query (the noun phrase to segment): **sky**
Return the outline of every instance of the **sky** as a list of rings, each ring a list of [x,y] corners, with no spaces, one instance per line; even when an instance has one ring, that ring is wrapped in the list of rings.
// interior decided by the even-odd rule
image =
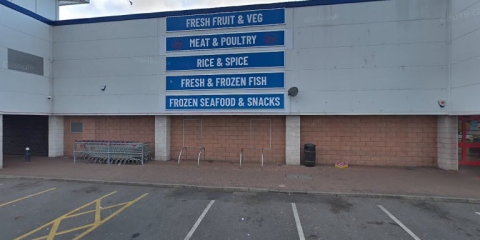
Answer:
[[[71,19],[86,18],[117,15],[122,15],[140,13],[157,12],[161,12],[177,10],[220,7],[227,6],[233,6],[255,4],[294,1],[300,1],[298,0],[90,0],[90,4],[85,4],[60,7],[60,20]],[[131,6],[130,1],[134,3]]]

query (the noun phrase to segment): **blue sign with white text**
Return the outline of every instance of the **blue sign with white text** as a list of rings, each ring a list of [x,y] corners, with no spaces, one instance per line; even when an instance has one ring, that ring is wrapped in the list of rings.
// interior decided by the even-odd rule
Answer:
[[[285,40],[284,31],[270,31],[266,32],[252,32],[228,34],[206,35],[193,36],[175,37],[167,37],[166,42],[166,50],[169,51],[197,50],[210,49],[237,48],[253,47],[276,46],[284,46]]]
[[[284,73],[252,73],[248,74],[230,74],[208,75],[177,76],[166,76],[166,90],[197,90],[220,89],[257,89],[280,88],[284,88]]]
[[[250,53],[230,54],[208,55],[187,56],[175,57],[166,57],[166,71],[185,70],[194,70],[217,69],[247,68],[270,67],[284,67],[285,62],[284,58],[284,54],[283,50],[278,52],[270,52]]]
[[[284,94],[243,94],[241,95],[195,95],[173,96],[166,96],[166,110],[204,110],[227,109],[245,110],[254,109],[284,109]]]
[[[259,10],[240,12],[221,13],[196,15],[185,16],[167,17],[166,24],[166,31],[178,31],[195,30],[208,29],[229,28],[236,27],[255,26],[268,25],[285,24],[285,9],[271,9],[269,10]]]

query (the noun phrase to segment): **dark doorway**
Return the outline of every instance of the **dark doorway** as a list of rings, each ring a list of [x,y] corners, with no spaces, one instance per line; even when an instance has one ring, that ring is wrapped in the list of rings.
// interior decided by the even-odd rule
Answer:
[[[25,155],[25,147],[29,147],[31,155],[38,156],[48,156],[48,116],[11,115],[3,115],[3,155]]]

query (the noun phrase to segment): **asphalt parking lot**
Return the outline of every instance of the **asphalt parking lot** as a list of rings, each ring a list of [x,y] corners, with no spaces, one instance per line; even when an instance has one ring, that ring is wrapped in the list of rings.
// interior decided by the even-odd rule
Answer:
[[[271,193],[232,192],[214,190],[180,189],[98,184],[2,179],[0,185],[0,239],[210,239],[465,239],[480,239],[480,204],[434,202],[404,200],[303,195]]]

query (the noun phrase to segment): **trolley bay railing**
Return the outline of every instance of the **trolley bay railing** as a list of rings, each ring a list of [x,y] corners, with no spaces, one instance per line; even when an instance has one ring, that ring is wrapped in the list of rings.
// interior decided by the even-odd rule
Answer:
[[[90,163],[126,164],[142,164],[142,165],[152,159],[152,151],[149,143],[144,143],[136,141],[113,141],[91,140],[78,140],[74,142],[73,152],[74,154],[74,162],[78,160],[83,160]]]

